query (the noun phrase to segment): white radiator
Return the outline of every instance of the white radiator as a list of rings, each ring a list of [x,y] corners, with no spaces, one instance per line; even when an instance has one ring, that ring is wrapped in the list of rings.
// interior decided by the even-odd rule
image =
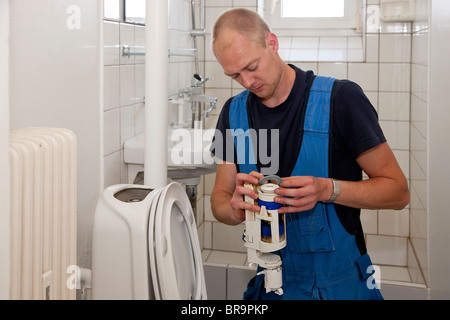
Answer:
[[[67,129],[49,128],[26,128],[18,131],[11,132],[10,139],[11,174],[11,290],[10,295],[11,299],[34,300],[67,300],[76,298],[76,291],[68,285],[68,267],[76,265],[76,243],[77,221],[76,215],[77,193],[77,149],[76,138],[73,132]]]

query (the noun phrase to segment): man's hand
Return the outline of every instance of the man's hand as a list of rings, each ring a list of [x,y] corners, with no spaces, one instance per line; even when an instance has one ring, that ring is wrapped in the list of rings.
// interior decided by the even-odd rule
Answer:
[[[309,176],[293,176],[293,177],[282,178],[281,188],[276,189],[276,193],[279,197],[275,197],[275,202],[289,206],[279,208],[279,213],[290,213],[306,211],[312,209],[318,201],[327,201],[331,196],[332,192],[332,183],[330,179],[322,178],[317,178]]]

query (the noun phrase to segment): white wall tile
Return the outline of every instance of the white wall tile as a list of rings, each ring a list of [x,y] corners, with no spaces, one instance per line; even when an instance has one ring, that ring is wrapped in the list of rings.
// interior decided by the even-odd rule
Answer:
[[[410,92],[379,92],[379,120],[390,120],[409,121],[410,115]]]
[[[367,234],[377,234],[378,232],[378,211],[376,210],[361,210],[361,215],[360,217],[364,233]]]
[[[411,34],[380,34],[380,62],[401,63],[410,62],[411,58]]]
[[[322,49],[347,49],[347,37],[321,37],[319,43],[319,48]]]
[[[246,259],[246,255],[245,253],[241,253],[225,251],[213,250],[209,256],[206,262],[211,263],[215,263],[227,265],[229,264],[233,265],[242,266],[245,264]]]
[[[103,41],[104,45],[104,65],[115,65],[119,64],[120,58],[120,27],[119,23],[104,21],[104,37]]]
[[[221,65],[215,62],[205,62],[205,72],[208,76],[212,78],[212,79],[205,83],[207,89],[208,88],[230,88],[232,84],[232,82],[231,78],[225,75]]]
[[[378,64],[372,63],[349,63],[348,70],[348,75],[349,79],[359,84],[364,91],[378,91]]]
[[[242,235],[244,231],[245,225],[243,224],[236,226],[229,226],[222,223],[213,223],[213,249],[216,250],[232,251],[237,252],[246,252],[246,248],[242,239]]]
[[[233,5],[233,0],[206,0],[205,2],[205,6],[208,7],[212,7],[216,6],[223,7],[232,7]]]
[[[104,186],[105,188],[112,185],[119,184],[121,183],[121,156],[120,152],[116,152],[114,153],[109,155],[104,158]]]
[[[345,49],[338,48],[330,49],[326,49],[320,48],[319,51],[318,60],[321,61],[347,61],[348,57],[348,51],[345,47]]]
[[[134,85],[135,77],[135,65],[120,65],[120,107],[131,105],[135,103],[135,89]]]
[[[105,66],[104,69],[104,111],[120,107],[120,70],[119,66]]]
[[[407,266],[407,238],[385,236],[367,235],[366,240],[368,252],[370,254],[372,262],[376,264],[402,266]]]
[[[293,37],[292,39],[292,43],[291,48],[296,49],[319,49],[319,37]]]
[[[403,237],[409,237],[409,209],[405,209],[400,211],[392,210],[379,210],[379,234],[384,235]]]
[[[412,70],[411,79],[411,89],[412,93],[422,100],[426,102],[428,99],[428,67],[424,65],[413,64],[411,70]]]
[[[289,53],[289,58],[285,60],[293,62],[300,61],[298,62],[313,61],[317,61],[319,58],[319,50],[317,49],[291,49]],[[325,56],[323,57],[325,60],[332,61],[338,60],[334,52],[324,52],[323,55],[329,54],[328,58],[327,60]],[[285,59],[287,54],[286,52],[285,52],[281,52]]]
[[[104,112],[104,154],[107,155],[117,152],[121,149],[120,140],[120,110],[118,109],[108,111]]]
[[[427,65],[428,63],[428,43],[429,39],[428,35],[428,31],[424,32],[413,33],[412,38],[412,62],[416,64]]]
[[[143,99],[145,96],[145,64],[137,64],[136,66],[135,64],[134,85],[134,98],[135,98],[134,102],[137,103],[142,103]]]
[[[348,78],[347,67],[347,63],[326,63],[320,62],[318,65],[319,71],[319,75],[330,77],[333,77],[337,79],[346,79]]]
[[[134,110],[134,106],[127,106],[129,107],[124,107],[120,109],[120,118],[121,140],[121,148],[122,148],[125,141],[135,136],[135,127]]]
[[[349,49],[362,49],[363,47],[363,40],[361,36],[353,36],[347,38],[347,44]]]
[[[189,2],[181,0],[173,0],[169,2],[169,30],[181,30],[187,25],[191,23],[190,18],[191,7],[190,6],[190,0]]]
[[[142,102],[141,104],[138,104],[134,105],[135,117],[135,133],[136,135],[141,133],[144,132],[145,128],[145,106]]]
[[[146,42],[145,37],[145,27],[143,26],[136,26],[135,29],[135,47],[133,51],[133,52],[140,53],[145,53],[145,46]],[[137,55],[139,56],[135,56],[135,63],[138,64],[145,64],[145,56],[143,55]]]
[[[348,55],[347,58],[349,62],[359,62],[364,61],[364,52],[362,48],[358,49],[350,49],[349,47],[348,51]]]
[[[279,44],[279,48],[290,49],[291,47],[292,41],[292,37],[277,37],[278,39]]]
[[[410,92],[410,81],[411,68],[410,64],[388,63],[380,63],[380,75],[379,73],[380,80],[379,91],[387,91],[391,92],[395,91],[400,92]]]
[[[212,249],[213,234],[212,233],[212,222],[204,222],[204,248],[207,248]]]
[[[367,34],[366,37],[366,62],[371,63],[369,62],[374,62],[378,63],[379,59],[379,35],[377,34]]]
[[[206,10],[205,19],[205,27],[208,33],[212,33],[214,25],[220,15],[228,9],[232,5],[226,6],[222,6],[218,7],[218,6],[222,1],[217,1],[217,7],[206,7],[205,12]],[[230,1],[232,0],[227,0]]]
[[[381,128],[382,128],[389,145],[393,149],[405,150],[409,150],[410,142],[410,126],[409,122],[403,121],[380,121]]]
[[[257,0],[233,0],[233,6],[238,7],[236,6],[243,7],[256,7],[257,5]]]

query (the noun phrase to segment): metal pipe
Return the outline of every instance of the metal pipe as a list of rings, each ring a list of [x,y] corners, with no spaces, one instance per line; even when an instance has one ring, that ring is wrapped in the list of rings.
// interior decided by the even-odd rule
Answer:
[[[146,59],[145,64],[146,84],[145,131],[145,147],[144,184],[154,189],[167,186],[167,147],[168,149],[167,140],[160,137],[166,137],[168,128],[168,117],[167,98],[169,95],[168,88],[169,62],[168,51],[169,45],[168,40],[169,36],[168,23],[168,2],[165,0],[146,0]]]
[[[195,61],[195,73],[199,74],[199,64],[198,51],[197,36],[191,33],[191,34],[193,37],[195,53],[194,57]],[[191,3],[191,10],[192,26],[192,30],[196,30],[196,26],[195,7],[195,0],[192,0]]]

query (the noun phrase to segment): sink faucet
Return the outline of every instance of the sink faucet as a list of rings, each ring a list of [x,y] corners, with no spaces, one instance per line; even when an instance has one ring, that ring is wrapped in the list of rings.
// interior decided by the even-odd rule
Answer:
[[[215,98],[213,102],[211,102],[209,107],[205,111],[205,117],[208,118],[210,114],[212,111],[212,110],[216,109],[218,98]]]
[[[208,96],[203,94],[190,95],[187,101],[190,102],[209,103],[210,105],[206,111],[205,112],[205,117],[209,117],[210,114],[216,107],[218,99],[217,97]]]

